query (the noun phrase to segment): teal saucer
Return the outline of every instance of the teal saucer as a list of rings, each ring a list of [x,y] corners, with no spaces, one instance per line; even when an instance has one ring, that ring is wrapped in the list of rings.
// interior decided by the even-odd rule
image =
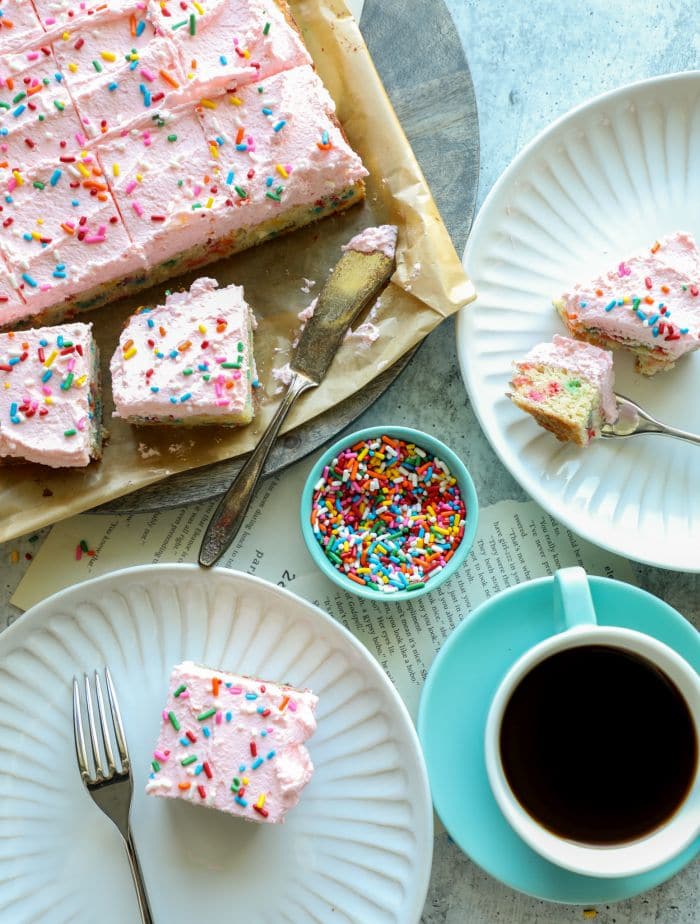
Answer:
[[[428,768],[434,806],[451,837],[477,865],[504,884],[540,899],[563,903],[598,904],[623,900],[652,888],[677,873],[700,853],[700,837],[676,858],[646,874],[614,879],[601,879],[579,875],[557,867],[529,848],[516,834],[501,813],[493,797],[486,774],[484,752],[484,728],[491,699],[505,672],[526,650],[560,629],[554,618],[552,578],[542,578],[506,590],[480,606],[455,629],[435,659],[425,683],[420,703],[418,730]],[[669,645],[700,671],[700,635],[677,611],[645,591],[607,578],[589,577],[599,624],[620,626],[645,632]]]

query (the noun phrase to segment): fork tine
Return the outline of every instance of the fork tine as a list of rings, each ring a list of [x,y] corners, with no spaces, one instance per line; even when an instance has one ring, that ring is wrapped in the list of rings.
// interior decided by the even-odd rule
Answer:
[[[113,752],[111,744],[111,733],[106,718],[104,703],[99,673],[95,670],[94,680],[98,711],[102,733],[103,744],[108,765],[108,776],[111,777],[116,770]]]
[[[73,709],[74,731],[74,740],[77,760],[81,777],[86,784],[90,778],[81,714],[80,701],[80,692],[78,680],[74,676],[73,681]]]
[[[105,673],[108,697],[121,763],[124,772],[130,772],[130,761],[127,744],[116,694],[109,669],[105,666]]]
[[[88,722],[89,732],[92,748],[97,781],[101,781],[104,777],[101,756],[99,748],[93,710],[92,697],[88,675],[84,674],[84,681],[86,700],[86,707]]]

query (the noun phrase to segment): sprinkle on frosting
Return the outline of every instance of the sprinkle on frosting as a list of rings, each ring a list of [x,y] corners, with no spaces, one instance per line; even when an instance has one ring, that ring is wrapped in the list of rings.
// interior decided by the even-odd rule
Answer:
[[[684,232],[675,232],[619,263],[616,268],[588,283],[578,283],[553,303],[572,334],[609,347],[627,349],[636,354],[638,371],[649,374],[672,367],[679,357],[700,347],[700,256],[694,238]]]
[[[170,693],[163,713],[159,739],[153,752],[146,792],[157,796],[186,799],[255,822],[282,823],[287,812],[298,803],[301,792],[312,777],[313,767],[304,743],[314,732],[317,697],[308,690],[299,690],[280,684],[208,669],[190,662],[184,662],[174,667],[170,679]]]
[[[97,388],[97,356],[89,324],[73,323],[60,326],[0,334],[0,457],[12,457],[55,467],[84,466],[100,453],[101,429]]]

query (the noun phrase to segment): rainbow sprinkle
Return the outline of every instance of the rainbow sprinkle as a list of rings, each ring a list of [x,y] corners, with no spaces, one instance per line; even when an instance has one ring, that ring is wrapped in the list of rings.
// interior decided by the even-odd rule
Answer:
[[[463,537],[466,511],[457,482],[445,463],[417,445],[386,436],[360,442],[342,451],[323,472],[314,489],[310,519],[315,537],[330,563],[351,581],[383,594],[419,590],[448,564]]]

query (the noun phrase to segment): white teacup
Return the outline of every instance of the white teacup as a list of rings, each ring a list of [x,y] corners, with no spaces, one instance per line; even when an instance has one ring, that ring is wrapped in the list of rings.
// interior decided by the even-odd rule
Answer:
[[[539,854],[559,866],[580,874],[601,877],[619,877],[644,873],[672,859],[690,844],[700,833],[700,771],[696,763],[695,776],[683,802],[664,824],[636,840],[603,846],[566,839],[548,830],[524,809],[510,787],[502,763],[500,748],[501,723],[509,700],[523,678],[538,664],[556,653],[580,646],[608,646],[624,650],[646,659],[657,667],[673,682],[685,701],[694,722],[696,742],[700,743],[700,678],[694,668],[668,646],[641,632],[597,624],[586,573],[581,567],[561,569],[554,576],[555,607],[560,609],[566,629],[534,646],[513,665],[502,680],[493,699],[486,723],[485,742],[486,769],[494,797],[507,820],[523,840]]]

